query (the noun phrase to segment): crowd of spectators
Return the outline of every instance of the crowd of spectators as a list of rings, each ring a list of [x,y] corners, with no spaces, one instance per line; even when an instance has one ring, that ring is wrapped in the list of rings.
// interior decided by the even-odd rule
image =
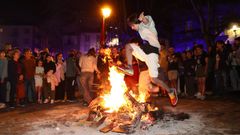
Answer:
[[[78,64],[80,53],[74,50],[68,51],[68,56],[65,61],[62,53],[57,53],[54,55],[50,52],[48,48],[42,50],[34,49],[34,53],[32,50],[27,48],[22,50],[18,48],[10,48],[0,50],[0,77],[1,81],[0,86],[0,101],[2,106],[8,105],[6,107],[14,108],[17,106],[24,106],[28,104],[35,103],[48,103],[63,102],[67,101],[72,102],[76,101],[75,89],[77,88],[74,86],[80,83],[75,83],[76,77],[78,75],[80,70]]]
[[[230,44],[229,42],[225,43],[221,40],[217,41],[214,46],[208,46],[205,51],[203,45],[196,45],[191,49],[183,51],[175,54],[173,46],[167,49],[162,49],[161,55],[162,59],[160,62],[162,62],[161,66],[170,83],[170,86],[176,88],[181,96],[193,98],[195,97],[198,99],[204,100],[207,95],[221,95],[225,92],[232,90],[240,90],[240,38],[236,38],[234,43]]]
[[[0,49],[0,102],[2,106],[13,108],[17,106],[25,106],[32,103],[41,103],[70,102],[74,102],[83,97],[83,105],[88,105],[94,97],[91,92],[93,88],[94,80],[99,83],[104,87],[109,85],[107,80],[109,71],[108,67],[112,65],[119,65],[125,63],[125,48],[120,49],[116,47],[110,47],[110,57],[106,57],[106,49],[101,49],[97,52],[92,47],[86,55],[74,50],[69,51],[66,59],[63,58],[63,53],[59,52],[54,55],[46,48],[42,50],[34,49],[34,51],[28,48],[21,50],[17,48]],[[163,45],[161,49],[159,63],[161,66],[159,70],[159,78],[168,83],[170,87],[177,89],[180,97],[186,97],[204,100],[208,94],[220,95],[229,89],[240,90],[240,38],[236,38],[234,44],[226,44],[222,41],[217,41],[214,46],[208,46],[206,50],[200,45],[196,45],[191,49],[176,53],[174,47],[165,48]],[[144,63],[134,59],[133,64],[134,72],[134,76],[125,76],[125,80],[127,85],[133,92],[138,94],[149,89],[153,88],[150,80],[148,80],[148,74],[146,65]],[[161,89],[160,95],[166,95],[165,91]]]

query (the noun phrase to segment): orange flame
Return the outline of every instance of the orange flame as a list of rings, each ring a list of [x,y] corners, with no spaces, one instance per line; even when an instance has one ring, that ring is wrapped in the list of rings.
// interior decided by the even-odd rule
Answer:
[[[105,64],[107,61],[108,58],[110,61],[111,57],[111,49],[110,48],[106,48],[105,50],[104,48],[104,54],[105,56],[103,60]]]
[[[113,67],[110,67],[109,78],[108,78],[110,82],[111,88],[110,92],[108,93],[103,94],[102,99],[103,97],[103,102],[100,104],[108,111],[105,111],[109,113],[118,112],[120,108],[124,108],[123,109],[128,111],[131,112],[133,108],[129,106],[133,105],[132,104],[129,100],[125,95],[125,94],[128,89],[124,80],[124,74],[119,72],[115,66],[111,66]],[[137,99],[138,102],[146,102],[147,95],[148,95],[147,91],[143,92],[139,91],[139,95],[134,95],[130,90],[130,93],[133,97]]]
[[[106,112],[116,112],[123,106],[127,105],[128,103],[127,98],[125,96],[125,92],[127,91],[127,87],[124,81],[124,74],[118,72],[116,67],[114,66],[110,68],[109,78],[111,86],[111,90],[109,94],[105,94],[103,97],[104,101],[104,107],[110,109]]]

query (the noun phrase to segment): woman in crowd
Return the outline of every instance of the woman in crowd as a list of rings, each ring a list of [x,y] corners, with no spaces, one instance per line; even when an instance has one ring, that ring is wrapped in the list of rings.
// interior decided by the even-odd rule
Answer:
[[[203,100],[205,99],[205,88],[206,88],[205,86],[207,73],[208,65],[208,58],[206,54],[203,50],[203,46],[201,45],[197,45],[195,49],[196,53],[195,57],[196,65],[196,76],[197,80],[198,92],[196,95],[197,98]]]
[[[56,95],[55,99],[57,100],[64,101],[65,93],[65,84],[64,86],[65,80],[64,82],[65,78],[64,72],[65,68],[65,64],[63,60],[63,55],[62,53],[58,53],[57,55],[56,53],[56,70],[55,75],[58,81],[58,86],[56,88]]]
[[[168,54],[167,58],[168,64],[168,78],[170,82],[170,85],[173,89],[174,87],[178,92],[177,87],[178,89],[178,59],[176,55],[173,47],[170,47],[168,50]]]
[[[48,103],[50,98],[50,100],[53,105],[55,98],[55,86],[57,85],[57,81],[55,76],[54,75],[55,71],[56,73],[56,67],[54,61],[53,63],[53,59],[52,56],[48,54],[46,57],[46,62],[44,66],[44,70],[45,76],[43,82],[43,87],[44,99],[45,97],[44,103]]]
[[[42,60],[38,60],[37,63],[37,65],[35,71],[35,87],[37,95],[37,99],[38,103],[42,103],[42,93],[43,79],[44,73],[43,62]]]

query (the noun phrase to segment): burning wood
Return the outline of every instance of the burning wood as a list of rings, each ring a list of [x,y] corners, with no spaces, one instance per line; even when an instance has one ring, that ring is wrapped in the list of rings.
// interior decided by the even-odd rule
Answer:
[[[118,72],[116,68],[111,66],[109,75],[110,75],[109,79],[111,84],[111,89],[109,93],[105,93],[101,95],[92,101],[89,106],[90,110],[89,115],[87,120],[93,122],[92,126],[93,125],[96,126],[105,125],[104,127],[100,129],[100,131],[105,133],[111,131],[121,133],[132,133],[136,130],[134,129],[141,126],[138,125],[140,125],[142,118],[148,111],[149,104],[145,103],[146,102],[141,103],[132,95],[130,93],[126,86],[125,82],[124,81],[124,75]],[[140,99],[143,99],[142,95]]]
[[[138,128],[145,130],[154,124],[159,119],[163,118],[164,113],[156,108],[153,107],[145,101],[141,103],[142,99],[145,99],[142,95],[140,100],[137,99],[137,96],[131,94],[129,90],[128,90],[124,81],[124,75],[118,72],[115,67],[111,67],[109,75],[110,75],[109,79],[111,86],[111,90],[107,92],[104,91],[103,94],[96,98],[91,102],[89,106],[90,110],[89,115],[87,120],[92,122],[91,126],[96,127],[101,126],[100,132],[106,133],[110,131],[120,133],[128,133],[126,134],[133,133]],[[188,115],[182,114],[180,116],[185,118]],[[176,119],[179,117],[176,115]]]

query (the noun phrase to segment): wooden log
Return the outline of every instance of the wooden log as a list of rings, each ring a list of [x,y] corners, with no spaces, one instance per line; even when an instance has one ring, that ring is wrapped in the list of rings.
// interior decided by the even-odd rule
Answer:
[[[134,107],[134,109],[136,113],[134,118],[133,119],[131,124],[130,125],[126,125],[121,128],[128,128],[128,132],[133,132],[136,127],[138,127],[141,121],[142,116],[146,111],[147,113],[147,107],[145,106],[148,106],[144,103],[139,103],[134,97],[133,98],[131,94],[128,93],[130,92],[126,92],[125,94],[127,98],[131,101]]]
[[[124,125],[120,125],[116,127],[111,131],[113,132],[120,133],[131,134],[135,132],[135,130],[132,126],[131,124],[126,124]]]
[[[107,116],[103,117],[98,121],[91,124],[90,127],[98,127],[102,124],[103,124],[107,117],[105,117]]]
[[[136,109],[140,111],[143,112],[143,113],[148,111],[147,108],[147,104],[145,103],[140,103],[128,92],[125,93],[126,96],[131,102],[135,108],[138,108]]]
[[[114,127],[114,122],[113,122],[108,125],[100,129],[99,131],[105,133],[112,131],[112,130]]]
[[[97,116],[97,112],[93,111],[90,111],[88,116],[87,121],[94,121],[94,120]]]
[[[98,110],[100,106],[99,102],[100,103],[101,103],[103,99],[100,97],[98,97],[93,100],[91,102],[88,107],[92,110]]]

